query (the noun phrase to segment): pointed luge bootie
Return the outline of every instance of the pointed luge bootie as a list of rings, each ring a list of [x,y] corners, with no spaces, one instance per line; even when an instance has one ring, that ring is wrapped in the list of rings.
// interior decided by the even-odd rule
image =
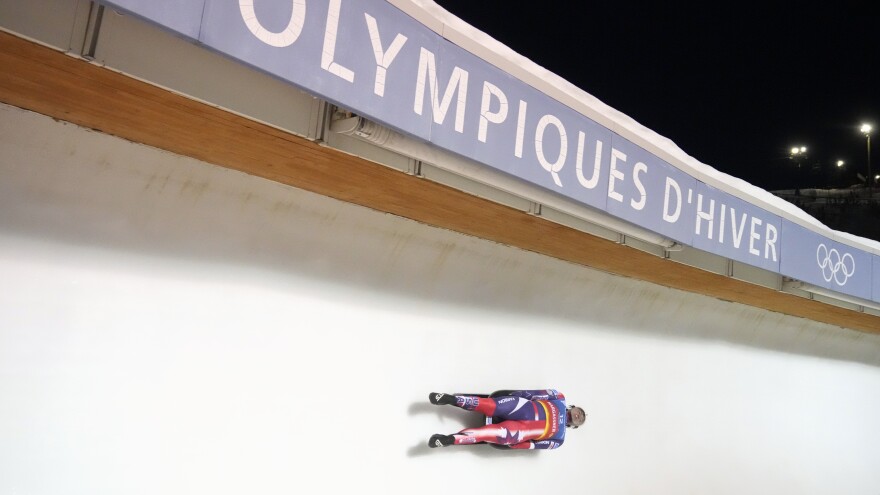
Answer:
[[[456,396],[452,395],[443,393],[431,392],[429,395],[429,400],[432,404],[437,405],[455,405],[457,402]]]
[[[435,434],[430,437],[428,444],[430,448],[443,447],[449,446],[454,444],[454,435],[449,435]]]

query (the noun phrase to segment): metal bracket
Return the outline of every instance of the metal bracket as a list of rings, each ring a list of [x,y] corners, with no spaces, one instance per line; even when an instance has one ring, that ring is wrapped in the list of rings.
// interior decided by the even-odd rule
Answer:
[[[91,2],[89,8],[88,20],[86,26],[83,42],[80,52],[85,59],[91,61],[95,59],[96,51],[102,23],[105,9],[103,5]]]
[[[309,118],[309,126],[307,138],[321,144],[326,141],[326,133],[329,129],[329,123],[331,119],[331,111],[336,108],[320,98],[313,98]]]
[[[540,203],[534,202],[530,202],[529,204],[529,208],[528,212],[530,215],[539,216],[539,218],[542,214],[542,204]]]

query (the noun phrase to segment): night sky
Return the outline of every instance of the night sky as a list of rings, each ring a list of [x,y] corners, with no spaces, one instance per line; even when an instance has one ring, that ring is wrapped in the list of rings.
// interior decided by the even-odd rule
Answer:
[[[672,2],[603,2],[550,2],[521,4],[507,0],[437,0],[438,4],[470,24],[675,143],[687,153],[706,164],[768,190],[808,187],[848,186],[857,183],[856,172],[866,172],[866,141],[858,126],[864,121],[880,128],[880,77],[875,62],[880,55],[880,16],[869,16],[864,3],[859,7],[839,2],[817,2],[786,10],[761,4],[702,2],[698,7]],[[799,172],[788,153],[794,145],[808,146],[808,158]],[[873,172],[880,173],[880,134],[875,129],[872,153]],[[834,164],[839,158],[847,162],[841,174]]]

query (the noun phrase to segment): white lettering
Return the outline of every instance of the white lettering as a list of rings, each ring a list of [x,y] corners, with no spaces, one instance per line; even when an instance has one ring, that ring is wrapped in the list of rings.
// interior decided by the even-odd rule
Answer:
[[[321,63],[321,68],[349,82],[354,82],[354,72],[342,66],[334,61],[336,43],[340,12],[341,8],[341,0],[330,0],[325,32]]]
[[[454,67],[449,83],[446,88],[442,102],[439,99],[439,84],[437,79],[435,59],[434,54],[424,48],[421,48],[414,108],[415,114],[422,115],[425,92],[425,86],[429,84],[434,123],[443,124],[446,115],[456,90],[458,94],[456,107],[455,130],[463,134],[465,110],[467,94],[468,72],[458,67]]]
[[[577,156],[576,165],[576,171],[578,180],[581,185],[587,189],[591,189],[595,188],[599,181],[601,160],[601,155],[603,144],[602,140],[597,140],[595,157],[593,171],[592,175],[590,179],[586,179],[583,173],[583,159],[585,135],[582,131],[579,131]]]
[[[726,219],[725,215],[727,206],[722,202],[721,209],[719,219],[719,243],[724,244],[725,225]]]
[[[758,217],[752,217],[751,221],[750,230],[749,251],[751,255],[760,256],[760,251],[754,247],[755,241],[760,239],[760,235],[756,231],[756,226],[760,226],[762,222]]]
[[[487,139],[488,123],[500,124],[506,120],[508,113],[508,103],[506,95],[496,86],[485,80],[483,87],[483,92],[481,105],[480,120],[478,134],[478,139],[485,143]],[[499,108],[497,112],[490,112],[492,96],[496,97],[500,104]]]
[[[778,237],[778,233],[776,227],[769,223],[767,223],[765,233],[765,245],[764,258],[768,260],[770,251],[772,251],[772,260],[775,262],[777,259],[776,242]]]
[[[707,236],[710,241],[713,237],[714,217],[714,210],[715,202],[713,198],[709,202],[709,212],[705,212],[702,210],[703,206],[703,195],[698,193],[697,200],[697,213],[695,231],[696,236],[701,234],[701,225],[704,220],[708,221],[708,232]]]
[[[374,93],[379,96],[384,96],[386,76],[387,70],[404,45],[408,38],[399,32],[387,50],[383,50],[379,31],[376,19],[365,12],[366,20],[377,66],[374,87]]]
[[[640,199],[637,201],[633,199],[631,201],[631,207],[640,211],[646,206],[646,190],[638,174],[647,172],[647,165],[642,162],[637,162],[633,170],[633,179],[636,187],[640,195]]]
[[[562,123],[558,118],[552,115],[545,115],[539,121],[535,135],[535,143],[537,158],[542,167],[550,173],[557,186],[561,187],[563,186],[557,173],[563,168],[567,155],[567,137],[566,132]],[[552,125],[556,128],[560,135],[560,151],[556,162],[551,163],[546,159],[543,149],[543,139],[545,130],[548,125]]]
[[[515,146],[515,150],[514,155],[518,158],[522,158],[523,145],[527,110],[527,102],[520,99],[520,105],[519,105],[517,126]]]
[[[733,238],[733,243],[734,247],[738,249],[740,246],[742,238],[745,228],[745,224],[747,215],[745,214],[742,215],[739,227],[739,231],[737,231],[736,220],[736,216],[735,209],[731,207],[730,210],[731,226],[734,239]]]
[[[292,11],[291,18],[287,27],[282,31],[277,33],[266,30],[257,18],[254,6],[254,0],[239,0],[240,13],[247,27],[254,36],[263,42],[271,46],[281,48],[292,45],[297,40],[301,33],[305,22],[305,13],[306,7],[305,0],[292,0]]]
[[[624,174],[617,169],[617,161],[625,162],[627,158],[626,154],[612,147],[611,153],[611,157],[609,181],[608,196],[609,197],[619,202],[623,202],[623,195],[615,191],[615,181],[624,179]]]
[[[680,187],[675,180],[670,177],[666,177],[666,182],[663,213],[663,220],[669,223],[675,223],[680,216],[682,204],[681,191]],[[671,196],[670,192],[674,190],[675,192],[675,201],[676,205],[675,210],[671,215],[669,212],[669,207]]]

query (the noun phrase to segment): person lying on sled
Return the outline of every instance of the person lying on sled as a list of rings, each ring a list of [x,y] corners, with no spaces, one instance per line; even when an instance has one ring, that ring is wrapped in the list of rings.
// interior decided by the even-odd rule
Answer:
[[[564,395],[552,389],[545,390],[528,390],[506,391],[507,395],[488,397],[449,394],[432,392],[429,396],[430,402],[435,405],[453,405],[466,410],[479,412],[500,422],[475,428],[468,428],[451,435],[433,434],[428,442],[430,448],[474,444],[483,442],[504,445],[516,449],[554,449],[562,445],[567,427],[577,428],[586,421],[586,413],[582,408],[575,406],[566,406]]]

